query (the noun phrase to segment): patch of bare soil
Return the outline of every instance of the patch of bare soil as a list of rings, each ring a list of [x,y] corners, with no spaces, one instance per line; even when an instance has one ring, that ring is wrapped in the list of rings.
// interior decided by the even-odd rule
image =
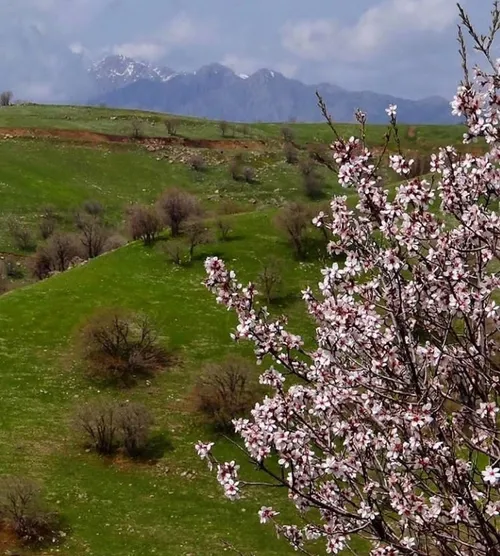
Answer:
[[[34,128],[0,128],[0,138],[6,139],[17,138],[50,139],[73,141],[94,144],[116,143],[121,144],[141,144],[155,148],[161,148],[167,146],[177,146],[201,149],[236,150],[236,149],[263,150],[267,144],[262,140],[207,139],[197,139],[178,136],[172,137],[154,137],[134,138],[121,135],[116,135],[78,130],[46,129]]]

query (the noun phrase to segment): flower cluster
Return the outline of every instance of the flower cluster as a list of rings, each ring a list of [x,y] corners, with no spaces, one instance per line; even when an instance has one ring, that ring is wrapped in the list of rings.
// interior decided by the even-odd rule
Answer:
[[[239,322],[233,338],[253,341],[257,359],[273,361],[260,380],[274,391],[254,407],[250,417],[234,422],[249,457],[276,484],[285,486],[301,517],[301,526],[277,523],[279,512],[264,506],[259,513],[261,523],[274,522],[277,531],[295,548],[303,551],[309,542],[323,540],[327,553],[339,553],[360,535],[372,544],[372,556],[414,554],[487,555],[497,553],[500,542],[500,426],[498,412],[500,389],[500,309],[495,300],[500,283],[500,220],[497,212],[500,192],[500,103],[498,71],[489,76],[477,69],[474,84],[460,87],[452,104],[454,113],[466,116],[468,128],[465,140],[485,138],[483,154],[462,154],[450,146],[432,156],[431,177],[407,179],[390,195],[374,155],[358,139],[336,140],[331,147],[341,185],[357,191],[357,207],[349,208],[345,196],[331,200],[331,214],[320,213],[313,223],[327,229],[332,239],[327,251],[343,258],[323,270],[317,294],[308,288],[302,295],[316,323],[316,348],[306,352],[301,338],[286,331],[286,320],[273,320],[267,312],[256,307],[254,286],[243,287],[218,257],[206,260],[207,286],[222,304],[235,311]],[[217,467],[218,478],[229,498],[235,499],[247,484],[239,479],[236,463],[217,463],[209,445],[199,444],[198,454]],[[389,166],[404,178],[409,175],[412,162],[400,153],[389,156]],[[396,134],[396,106],[389,106],[390,129]],[[282,470],[275,473],[275,460]]]

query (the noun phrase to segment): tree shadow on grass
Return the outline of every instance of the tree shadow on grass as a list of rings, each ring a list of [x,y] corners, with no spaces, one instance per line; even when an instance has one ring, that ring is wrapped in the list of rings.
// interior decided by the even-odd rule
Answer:
[[[171,452],[175,449],[169,436],[164,432],[159,432],[159,433],[152,435],[146,446],[136,458],[133,458],[137,461],[154,463],[160,460],[167,452]]]

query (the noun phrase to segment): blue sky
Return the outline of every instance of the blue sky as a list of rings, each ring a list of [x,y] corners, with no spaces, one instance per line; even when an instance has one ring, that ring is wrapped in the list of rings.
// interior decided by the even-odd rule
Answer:
[[[69,48],[87,60],[100,58],[109,53],[120,53],[166,65],[178,70],[191,70],[210,62],[222,62],[240,73],[250,73],[264,66],[310,83],[329,82],[354,90],[372,90],[413,98],[419,98],[436,94],[451,97],[460,77],[459,61],[456,51],[457,10],[455,0],[139,0],[0,0],[0,68],[5,76],[14,71],[15,61],[26,70],[22,83],[27,86],[30,68],[35,67],[46,48],[54,67],[58,67],[57,57],[66,58]],[[464,0],[463,4],[482,29],[487,25],[491,2],[487,0]],[[30,48],[29,41],[19,44],[18,29],[32,25],[40,30],[43,40]],[[8,70],[3,69],[1,57],[8,52],[11,63]],[[37,87],[51,87],[36,75]],[[50,67],[46,72],[46,80],[51,76]]]

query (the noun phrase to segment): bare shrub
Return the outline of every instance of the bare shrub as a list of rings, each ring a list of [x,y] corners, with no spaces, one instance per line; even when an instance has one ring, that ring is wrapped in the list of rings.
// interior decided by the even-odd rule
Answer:
[[[189,258],[192,262],[194,254],[194,251],[197,246],[211,242],[211,236],[209,231],[204,222],[200,220],[190,220],[184,225],[182,230],[185,237],[189,252]]]
[[[245,181],[250,184],[254,183],[256,179],[256,173],[254,168],[246,166],[243,170],[242,176]]]
[[[103,253],[105,243],[109,236],[109,232],[104,226],[99,216],[83,213],[77,213],[75,217],[75,225],[80,232],[79,239],[83,247],[85,257],[91,259],[96,257]]]
[[[189,165],[192,170],[199,172],[203,172],[207,170],[207,165],[205,160],[202,155],[194,154],[189,160]]]
[[[144,135],[143,130],[143,124],[141,120],[135,119],[131,121],[131,129],[130,134],[132,139],[137,140],[142,139]]]
[[[179,120],[175,118],[169,118],[165,119],[164,124],[169,135],[173,136],[177,135],[179,126]]]
[[[6,107],[11,105],[13,97],[13,93],[10,91],[3,91],[0,95],[0,106]]]
[[[222,432],[229,433],[233,432],[232,420],[236,418],[245,417],[253,407],[258,398],[260,390],[254,377],[255,369],[245,359],[238,357],[229,357],[219,363],[212,363],[205,366],[198,381],[193,389],[192,396],[194,410],[203,416],[207,423]]]
[[[222,215],[226,216],[227,215],[231,215],[240,213],[245,211],[244,207],[236,201],[232,199],[226,199],[220,203],[218,212]]]
[[[305,255],[305,241],[307,229],[311,220],[310,210],[307,206],[301,203],[293,202],[288,204],[279,211],[276,218],[276,224],[279,229],[285,232],[298,258],[303,258]]]
[[[110,252],[122,247],[127,244],[127,239],[118,233],[114,233],[108,237],[105,243],[103,248],[103,252]]]
[[[304,192],[307,197],[311,199],[319,199],[324,196],[325,186],[326,185],[324,180],[320,173],[316,171],[302,176]]]
[[[105,211],[104,207],[99,201],[95,200],[88,200],[83,203],[82,208],[84,212],[92,216],[98,217],[102,217]]]
[[[244,179],[243,172],[243,168],[244,158],[242,153],[237,153],[230,162],[229,167],[229,172],[233,180],[238,181]]]
[[[173,263],[179,266],[181,266],[189,261],[189,251],[186,242],[180,239],[175,239],[168,242],[167,243],[164,248],[164,251],[168,259]]]
[[[8,526],[22,543],[28,546],[37,547],[56,542],[61,539],[61,532],[60,521],[56,513],[48,510],[42,497],[41,488],[34,482],[25,478],[17,477],[3,477],[0,481],[0,516],[4,524]]]
[[[287,126],[285,126],[281,128],[281,133],[282,137],[286,144],[287,143],[292,143],[294,139],[294,132],[291,127]]]
[[[84,436],[86,446],[101,455],[111,455],[118,449],[118,418],[119,408],[116,402],[107,400],[98,400],[86,404],[79,408],[74,419],[74,425],[78,432]]]
[[[8,232],[16,248],[23,251],[33,251],[36,247],[36,241],[33,233],[27,225],[21,222],[14,217],[10,217],[7,222],[7,226]]]
[[[284,263],[274,258],[270,258],[264,262],[258,276],[257,284],[259,289],[265,297],[267,303],[270,304],[276,299],[280,292],[283,282],[281,269]]]
[[[50,262],[51,271],[57,271],[62,272],[68,269],[73,259],[81,254],[81,250],[75,237],[71,234],[55,233],[48,241],[46,245],[39,248],[37,254],[44,251]]]
[[[299,159],[298,152],[298,150],[290,143],[285,143],[284,149],[285,159],[287,163],[292,164],[297,164]]]
[[[219,129],[221,133],[222,137],[226,137],[226,135],[229,129],[229,125],[227,121],[220,121],[219,124]]]
[[[228,219],[222,216],[221,216],[217,219],[216,224],[219,233],[219,237],[221,241],[227,241],[232,230],[230,223]]]
[[[127,386],[133,384],[138,377],[152,376],[168,366],[172,360],[170,353],[160,344],[156,330],[147,316],[131,313],[121,310],[100,310],[92,316],[82,331],[82,355],[87,364],[89,372],[95,378],[122,384]]]
[[[40,237],[45,240],[52,236],[55,231],[57,224],[56,220],[50,217],[43,215],[42,216],[38,224]]]
[[[49,277],[53,271],[53,265],[52,258],[47,248],[44,246],[37,250],[37,252],[33,256],[30,261],[30,267],[32,275],[39,280],[45,279]]]
[[[200,213],[200,208],[197,199],[192,195],[186,192],[176,188],[172,188],[165,191],[158,201],[158,207],[166,225],[170,227],[172,236],[177,237],[180,233],[181,225],[188,219]]]
[[[150,245],[157,239],[163,228],[162,222],[158,211],[155,207],[143,205],[135,205],[128,210],[127,223],[127,227],[132,238],[135,240],[142,239],[145,245]]]
[[[146,451],[151,434],[151,428],[154,422],[151,413],[143,404],[137,403],[126,403],[119,408],[117,416],[117,425],[120,442],[125,452],[129,457],[133,458],[141,456]]]
[[[16,260],[13,256],[7,256],[3,261],[5,273],[5,276],[11,279],[22,279],[25,273],[25,269],[21,262]]]

